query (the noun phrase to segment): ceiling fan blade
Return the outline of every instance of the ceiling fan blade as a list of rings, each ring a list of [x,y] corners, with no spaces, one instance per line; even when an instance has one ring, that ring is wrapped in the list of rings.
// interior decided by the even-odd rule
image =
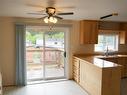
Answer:
[[[77,7],[74,6],[65,6],[61,7],[56,7],[59,9],[72,9]]]
[[[43,19],[49,16],[45,16],[38,19]]]
[[[37,13],[28,13],[26,14],[38,15],[45,15],[47,14]]]
[[[56,16],[52,16],[58,18],[58,19],[62,19],[64,18],[54,15]]]
[[[39,5],[30,4],[26,4],[27,6],[34,7],[45,8],[45,6]]]
[[[73,15],[75,13],[71,12],[66,12],[68,13],[57,13],[57,15]]]
[[[114,13],[104,16],[100,17],[100,19],[108,18],[109,17],[114,16],[118,16],[118,13]]]
[[[43,10],[37,11],[35,12],[44,13],[45,11],[45,9],[41,9]]]

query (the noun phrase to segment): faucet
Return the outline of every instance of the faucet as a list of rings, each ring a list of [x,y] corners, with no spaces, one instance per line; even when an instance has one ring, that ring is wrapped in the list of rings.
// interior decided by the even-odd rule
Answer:
[[[107,46],[105,54],[105,56],[108,56],[109,55],[109,51],[108,46]]]

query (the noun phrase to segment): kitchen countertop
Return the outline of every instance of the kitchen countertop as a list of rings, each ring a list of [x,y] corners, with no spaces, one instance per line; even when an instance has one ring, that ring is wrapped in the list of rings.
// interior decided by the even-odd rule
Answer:
[[[127,57],[127,55],[117,54],[115,55],[109,55],[107,56],[103,55],[99,55],[95,57],[102,58],[122,58],[120,57],[124,58],[122,57]]]
[[[108,68],[112,67],[110,68],[122,66],[115,63],[107,61],[103,59],[100,58],[105,58],[118,57],[127,57],[127,55],[117,55],[113,56],[115,55],[111,56],[107,56],[99,55],[94,56],[90,55],[83,55],[85,56],[81,55],[82,56],[78,55],[75,55],[75,57],[81,60],[86,61],[89,63],[90,63],[98,67],[103,68]]]

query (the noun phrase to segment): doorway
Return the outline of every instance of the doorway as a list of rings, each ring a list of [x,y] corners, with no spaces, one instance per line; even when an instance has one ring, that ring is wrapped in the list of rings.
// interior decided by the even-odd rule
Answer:
[[[59,27],[52,30],[48,31],[48,27],[36,26],[27,26],[26,29],[26,61],[27,81],[33,81],[46,80],[61,79],[66,78],[66,45],[65,41],[66,37],[66,29]]]

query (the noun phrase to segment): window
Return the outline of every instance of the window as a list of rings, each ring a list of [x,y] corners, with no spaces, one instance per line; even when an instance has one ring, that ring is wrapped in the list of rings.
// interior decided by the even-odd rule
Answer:
[[[118,51],[118,35],[116,34],[100,34],[98,38],[98,44],[95,45],[95,51],[100,52],[106,51],[108,47],[109,52],[110,51]]]

